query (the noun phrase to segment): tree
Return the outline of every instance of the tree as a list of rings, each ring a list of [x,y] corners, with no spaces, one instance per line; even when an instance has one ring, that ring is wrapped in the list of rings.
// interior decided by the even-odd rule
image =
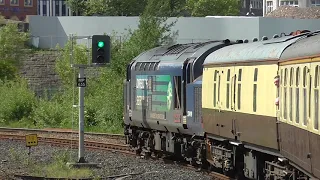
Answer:
[[[83,0],[67,0],[66,3],[71,9],[71,11],[77,14],[77,15],[81,15],[85,14],[85,13],[87,10],[86,2]]]
[[[88,16],[91,16],[96,14],[101,15],[111,15],[113,12],[112,8],[109,7],[108,0],[88,0],[86,3],[86,8],[87,6],[86,13],[84,13]]]
[[[90,16],[96,14],[110,16],[139,16],[143,11],[147,3],[147,0],[125,0],[127,1],[119,0],[89,0],[85,3],[86,9],[85,15]]]
[[[0,79],[13,79],[17,73],[18,67],[20,64],[21,57],[26,53],[25,48],[25,44],[29,38],[29,34],[28,33],[20,32],[19,31],[16,23],[7,23],[7,24],[0,28]]]
[[[204,16],[212,15],[227,16],[238,15],[240,10],[239,9],[239,0],[187,0],[187,4],[186,8],[190,10],[192,16],[199,16],[197,17]]]
[[[187,0],[148,0],[148,3],[145,10],[146,13],[152,15],[157,16],[168,17],[177,16],[181,15],[184,9],[185,9],[186,1]]]

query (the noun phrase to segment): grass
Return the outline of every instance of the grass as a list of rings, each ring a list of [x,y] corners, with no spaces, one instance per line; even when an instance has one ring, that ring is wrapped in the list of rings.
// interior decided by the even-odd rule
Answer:
[[[108,128],[106,128],[99,126],[93,126],[85,127],[85,132],[107,133],[116,134],[123,134],[123,129],[121,125],[119,124],[110,124],[112,123],[108,124]],[[40,129],[44,129],[37,126],[35,126],[31,120],[22,120],[18,121],[13,121],[5,123],[0,123],[1,128],[2,127],[19,128]],[[59,128],[68,129],[72,129],[76,131],[79,130],[78,125],[74,125],[74,127],[57,127]],[[51,127],[46,127],[49,128],[53,128]]]
[[[93,171],[88,168],[72,168],[67,165],[68,160],[69,160],[67,151],[62,151],[64,152],[59,152],[53,156],[53,162],[52,162],[48,164],[42,164],[34,165],[36,166],[30,168],[30,172],[31,171],[33,176],[38,176],[52,178],[86,178],[93,177]]]
[[[35,159],[35,161],[30,159],[25,153],[19,152],[13,148],[12,147],[9,151],[10,162],[11,161],[19,162],[22,165],[28,169],[29,175],[34,176],[52,178],[68,178],[77,179],[94,177],[94,173],[91,169],[87,168],[72,168],[67,165],[67,163],[69,160],[69,152],[65,150],[64,151],[60,151],[54,154],[51,162],[46,164],[42,163],[38,163]]]

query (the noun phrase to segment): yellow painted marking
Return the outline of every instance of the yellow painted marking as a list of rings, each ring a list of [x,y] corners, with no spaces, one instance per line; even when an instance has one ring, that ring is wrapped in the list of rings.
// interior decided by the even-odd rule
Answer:
[[[36,146],[38,145],[38,141],[37,134],[29,134],[25,136],[26,140],[26,145],[27,147]]]

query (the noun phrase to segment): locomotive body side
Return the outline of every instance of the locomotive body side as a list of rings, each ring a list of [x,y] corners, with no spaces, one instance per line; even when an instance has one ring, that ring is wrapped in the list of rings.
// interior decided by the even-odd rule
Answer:
[[[220,170],[226,174],[242,176],[252,179],[258,179],[266,177],[269,172],[262,165],[277,167],[272,164],[275,157],[281,157],[279,150],[278,135],[277,112],[276,100],[278,89],[274,84],[274,79],[278,74],[278,61],[283,51],[289,46],[300,38],[300,36],[289,36],[286,37],[244,44],[240,44],[226,47],[218,50],[209,55],[206,59],[204,65],[202,95],[202,108],[204,129],[206,134],[207,159],[213,168]],[[282,170],[289,170],[285,168],[281,169]]]
[[[281,153],[287,158],[296,166],[300,168],[310,176],[320,178],[320,142],[319,119],[319,93],[320,41],[320,35],[315,34],[314,36],[307,37],[287,48],[281,57],[280,64],[280,111],[279,118],[280,122],[279,126],[281,150]]]
[[[202,65],[206,56],[215,50],[229,45],[230,41],[214,41],[202,43],[183,44],[179,44],[168,47],[161,47],[156,50],[149,51],[135,58],[127,72],[131,78],[127,78],[125,95],[126,103],[125,117],[124,121],[125,125],[125,134],[127,138],[127,143],[131,145],[138,153],[142,152],[148,155],[152,153],[165,154],[169,153],[184,158],[193,163],[201,164],[204,159],[205,151],[204,146],[203,131],[200,119],[192,119],[192,117],[187,117],[187,111],[195,112],[195,108],[191,106],[187,99],[194,97],[193,91],[188,91],[196,78],[202,75]]]

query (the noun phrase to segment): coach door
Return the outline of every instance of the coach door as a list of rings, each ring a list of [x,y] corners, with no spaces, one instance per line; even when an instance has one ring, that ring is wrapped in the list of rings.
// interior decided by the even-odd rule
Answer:
[[[304,169],[310,172],[311,170],[311,166],[310,155],[308,155],[310,152],[310,148],[314,142],[310,143],[310,134],[307,130],[311,127],[310,120],[310,116],[312,112],[310,108],[315,101],[310,100],[312,99],[310,95],[313,84],[312,75],[312,67],[310,70],[310,65],[311,64],[307,63],[299,66],[295,65],[291,66],[282,66],[280,70],[280,85],[281,89],[280,96],[280,122],[279,126],[280,142],[281,153],[286,157],[293,161]]]
[[[235,86],[234,81],[236,77],[234,71],[234,67],[232,64],[231,66],[223,67],[218,75],[218,80],[219,88],[218,90],[219,94],[217,104],[219,109],[217,126],[219,127],[219,130],[220,136],[227,137],[227,138],[234,139],[233,131],[232,131],[234,127],[233,126],[234,115],[233,111],[234,107],[234,100]]]
[[[242,91],[242,68],[241,68],[234,66],[233,72],[232,85],[232,92],[231,99],[232,97],[231,104],[232,102],[231,115],[231,120],[232,118],[231,127],[232,127],[231,130],[232,136],[236,139],[238,138],[236,138],[239,134],[239,125],[237,121],[237,119],[239,115],[239,113],[243,107],[241,107],[242,105],[241,101],[242,101],[241,97]]]
[[[320,97],[319,91],[320,89],[320,58],[314,58],[315,59],[312,59],[311,69],[310,67],[311,81],[313,82],[310,82],[311,86],[310,88],[311,92],[311,96],[309,106],[311,114],[308,125],[309,133],[309,139],[310,155],[308,155],[308,158],[311,158],[311,164],[312,172],[316,177],[320,177],[320,139],[319,135],[320,135],[319,131],[320,107],[319,103]]]

